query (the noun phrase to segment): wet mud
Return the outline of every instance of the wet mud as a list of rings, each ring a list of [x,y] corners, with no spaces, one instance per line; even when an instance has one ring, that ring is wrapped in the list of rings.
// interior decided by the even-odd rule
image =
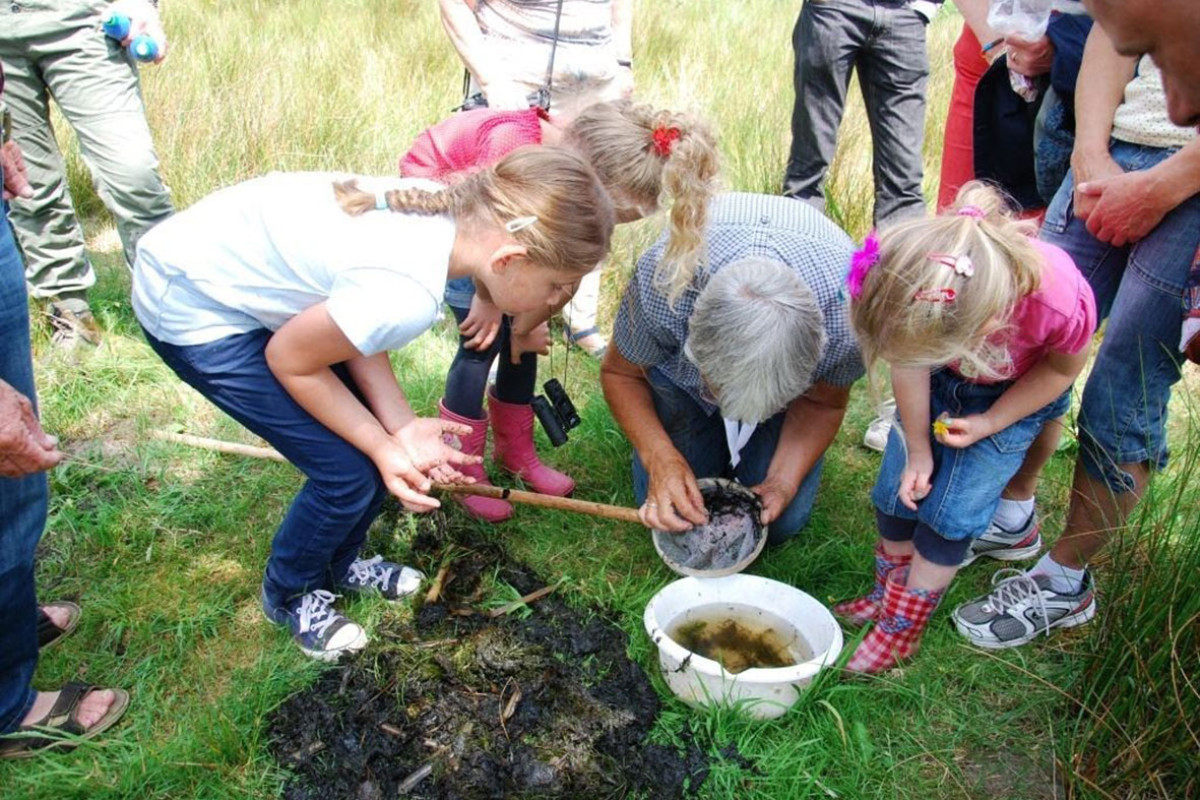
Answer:
[[[281,794],[287,800],[392,800],[396,798],[679,798],[692,796],[708,774],[708,758],[685,730],[685,751],[647,742],[661,705],[646,673],[626,656],[627,635],[599,609],[576,607],[554,591],[524,605],[489,600],[496,586],[511,587],[512,597],[528,595],[547,586],[546,580],[508,559],[497,544],[476,539],[451,541],[441,526],[424,522],[413,547],[419,565],[431,576],[442,572],[439,596],[433,602],[416,601],[412,623],[386,622],[375,629],[371,646],[354,661],[328,670],[308,689],[286,701],[274,714],[270,726],[273,755],[293,775]]]

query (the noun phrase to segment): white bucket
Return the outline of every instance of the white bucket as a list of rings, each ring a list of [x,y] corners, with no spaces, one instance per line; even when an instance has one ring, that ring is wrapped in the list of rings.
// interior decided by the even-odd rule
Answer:
[[[843,646],[842,632],[831,612],[812,596],[786,584],[757,576],[737,574],[714,579],[684,578],[667,585],[652,598],[645,610],[644,621],[647,632],[658,647],[661,673],[672,691],[689,705],[736,704],[747,715],[758,718],[773,718],[781,715],[795,702],[823,666],[835,663]],[[720,663],[691,652],[668,636],[667,631],[688,621],[689,612],[703,608],[707,612],[722,604],[729,604],[731,610],[760,609],[793,625],[811,648],[814,657],[793,666],[778,668],[751,668],[736,674],[727,672]]]

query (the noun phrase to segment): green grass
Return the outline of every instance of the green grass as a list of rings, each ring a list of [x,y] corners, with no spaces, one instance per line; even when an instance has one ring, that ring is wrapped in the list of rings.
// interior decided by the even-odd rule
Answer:
[[[128,305],[129,276],[65,125],[61,124],[75,199],[85,211],[99,277],[93,303],[108,334],[104,346],[80,362],[55,356],[42,319],[35,322],[38,377],[46,426],[63,438],[74,459],[51,474],[53,501],[38,568],[42,597],[79,597],[86,611],[78,633],[42,661],[36,685],[47,688],[76,677],[131,689],[135,701],[121,727],[75,753],[0,766],[0,793],[6,798],[263,798],[276,796],[285,776],[268,755],[265,719],[284,698],[307,685],[318,672],[257,610],[258,579],[276,526],[301,479],[288,465],[232,458],[161,443],[147,433],[163,427],[247,443],[254,439],[177,380],[142,341]],[[871,681],[821,680],[781,721],[748,722],[727,711],[694,712],[668,697],[654,738],[673,743],[689,730],[714,754],[731,743],[753,766],[718,758],[701,795],[707,798],[897,798],[1184,797],[1197,792],[1197,569],[1200,565],[1194,454],[1164,474],[1131,529],[1100,563],[1102,609],[1099,623],[1017,651],[991,654],[969,648],[938,615],[919,658],[897,673]],[[164,5],[173,50],[165,66],[144,70],[144,88],[164,174],[181,209],[219,186],[275,169],[339,169],[388,173],[417,131],[445,116],[459,98],[461,71],[437,22],[434,2],[367,0],[228,3],[180,0]],[[790,35],[797,4],[768,0],[639,2],[635,36],[639,95],[646,101],[701,111],[718,125],[729,189],[775,192],[785,163],[792,98]],[[671,578],[641,528],[522,507],[513,522],[485,529],[575,602],[603,606],[630,632],[630,655],[654,673],[655,653],[640,627],[644,603]],[[854,595],[868,584],[873,523],[867,496],[879,458],[857,446],[871,412],[861,385],[827,461],[825,483],[812,523],[799,539],[762,557],[751,571],[799,586],[822,599]],[[540,448],[550,462],[570,470],[584,499],[632,504],[627,446],[598,391],[596,366],[576,354],[566,379],[585,422],[563,449]],[[853,91],[828,192],[837,218],[857,237],[869,227],[871,194],[869,139],[860,100]],[[414,407],[432,414],[455,342],[444,324],[394,358]],[[931,98],[926,137],[927,193],[933,196],[950,75],[950,47],[961,23],[948,11],[931,25]],[[661,221],[653,220],[620,231],[605,283],[602,309],[610,319],[624,276]],[[1074,446],[1052,460],[1040,498],[1049,533],[1061,530]],[[986,565],[967,570],[948,591],[947,608],[985,590],[991,571]],[[1189,435],[1194,374],[1178,393],[1172,424],[1176,442],[1198,442]],[[398,529],[375,536],[391,556],[405,557],[413,529],[402,519]],[[374,601],[354,601],[349,611],[370,626],[396,612]],[[495,603],[511,600],[511,588],[496,585]],[[476,525],[452,510],[454,525]],[[562,378],[561,347],[552,368]]]

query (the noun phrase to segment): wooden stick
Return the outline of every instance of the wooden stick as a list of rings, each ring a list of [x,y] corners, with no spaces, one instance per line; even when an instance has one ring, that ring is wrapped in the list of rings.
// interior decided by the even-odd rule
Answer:
[[[288,463],[286,458],[275,449],[267,447],[260,447],[235,443],[214,439],[170,432],[161,430],[152,430],[149,435],[155,439],[214,451],[226,454],[245,456],[254,458],[265,459]]]
[[[460,494],[489,497],[514,502],[599,517],[640,524],[640,520],[637,509],[530,492],[493,486],[470,484],[450,484],[434,483],[432,488],[439,491]]]

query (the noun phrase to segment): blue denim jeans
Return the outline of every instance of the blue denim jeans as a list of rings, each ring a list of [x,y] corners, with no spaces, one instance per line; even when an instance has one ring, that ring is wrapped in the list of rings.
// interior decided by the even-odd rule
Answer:
[[[1021,466],[1027,451],[1046,423],[1065,414],[1069,407],[1070,397],[1067,391],[1053,402],[1001,431],[966,448],[946,447],[931,439],[934,468],[931,491],[914,512],[899,501],[898,494],[901,476],[907,463],[907,453],[899,418],[891,430],[878,477],[872,492],[872,501],[879,511],[891,517],[922,522],[945,540],[956,541],[977,538],[985,532],[998,506],[1002,491]],[[945,412],[955,417],[984,412],[1012,385],[1011,381],[992,384],[972,383],[945,369],[931,375],[930,420]]]
[[[852,70],[857,70],[872,137],[875,192],[874,220],[880,223],[895,218],[924,214],[926,210],[922,188],[925,93],[929,73],[925,19],[905,3],[870,0],[809,0],[803,4],[793,33],[795,101],[791,125],[792,142],[783,184],[783,194],[813,203],[824,211],[824,183],[835,151]]]
[[[730,468],[730,457],[723,419],[719,414],[708,415],[687,393],[679,389],[654,368],[646,372],[652,389],[654,406],[659,419],[675,447],[686,460],[697,478],[720,477],[736,480],[747,487],[757,485],[765,479],[770,462],[776,450],[785,414],[780,413],[759,425],[741,452],[741,460],[736,468]],[[768,543],[774,545],[789,539],[805,527],[809,520],[820,483],[823,461],[823,455],[806,476],[791,502],[768,529]],[[636,450],[633,455],[633,476],[635,496],[639,505],[645,501],[648,489],[648,475]]]
[[[31,682],[38,658],[37,605],[34,581],[34,553],[47,519],[48,483],[44,473],[18,478],[0,478],[0,642],[0,733],[13,732],[32,706],[35,696]],[[0,213],[0,378],[35,403],[29,328],[28,303],[22,262],[4,215]],[[6,211],[6,204],[0,202],[0,212]]]
[[[1194,196],[1170,212],[1148,236],[1133,245],[1114,247],[1097,240],[1073,213],[1073,173],[1069,172],[1048,210],[1040,238],[1067,251],[1093,289],[1100,317],[1108,322],[1082,397],[1078,418],[1081,460],[1088,473],[1116,493],[1133,490],[1133,479],[1120,465],[1138,463],[1159,470],[1167,464],[1166,419],[1172,388],[1181,376],[1182,357],[1178,350],[1182,320],[1182,295],[1192,260],[1200,242],[1200,196]],[[1140,146],[1114,141],[1109,149],[1114,160],[1127,171],[1146,170],[1174,154],[1173,150]]]
[[[307,477],[274,538],[264,577],[264,598],[274,608],[315,589],[330,589],[347,573],[388,493],[371,459],[315,419],[292,398],[274,376],[266,363],[265,350],[271,332],[261,329],[200,345],[178,346],[162,342],[147,333],[147,341],[179,377],[248,429],[269,442]],[[334,368],[344,382],[354,388],[345,370]]]

